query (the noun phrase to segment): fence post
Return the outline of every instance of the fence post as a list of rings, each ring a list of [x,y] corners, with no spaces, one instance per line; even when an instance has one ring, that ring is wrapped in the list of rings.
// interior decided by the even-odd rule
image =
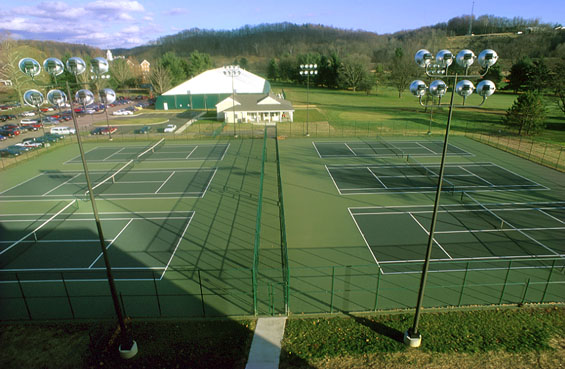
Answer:
[[[333,308],[334,290],[335,272],[335,266],[332,266],[332,273],[331,284],[331,288],[330,307],[330,313],[333,313]]]
[[[60,276],[61,274],[61,278],[64,288],[68,302],[69,306],[72,316],[73,319],[75,319],[75,315],[73,307],[71,301],[68,291],[65,279],[63,274],[61,271]]]
[[[372,310],[376,311],[377,310],[378,298],[379,294],[380,282],[381,272],[379,267],[377,277],[377,282],[375,296],[375,298],[374,309]]]
[[[544,300],[551,280],[555,265],[556,260],[553,260],[553,261],[549,275],[545,286],[544,291],[541,298],[540,303],[543,303]]]
[[[198,276],[200,291],[201,299],[202,311],[203,317],[206,317],[205,309],[205,305],[203,291],[201,277],[200,269],[198,269],[197,272],[198,272]]]
[[[153,270],[152,274],[155,293],[156,298],[160,317],[162,316],[162,311],[160,301],[160,299],[157,287],[155,275],[155,273]]]
[[[535,140],[531,139],[531,145],[530,150],[528,156],[528,160],[530,160],[530,156],[531,157],[534,145],[534,141]]]
[[[548,144],[547,142],[545,145],[545,147],[540,163],[543,164],[547,150]]]
[[[556,168],[560,167],[559,166],[559,164],[561,157],[561,155],[563,151],[563,147],[561,147],[556,163]]]
[[[463,278],[462,285],[458,302],[457,306],[460,306],[461,304],[462,298],[464,294],[464,290],[466,285],[466,282],[468,274],[469,266],[469,262],[467,262],[466,265],[465,273]]]
[[[16,273],[16,277],[21,295],[23,299],[29,319],[30,320],[32,320],[32,317],[30,309],[28,305],[26,297],[24,293],[23,287],[20,279],[18,273]]]
[[[511,270],[512,260],[510,260],[508,266],[506,275],[501,293],[498,304],[501,305],[505,291],[505,290],[509,276]]]
[[[530,282],[530,278],[528,278],[526,282],[522,298],[520,304],[521,305],[523,305],[526,297],[527,291],[529,287]]]

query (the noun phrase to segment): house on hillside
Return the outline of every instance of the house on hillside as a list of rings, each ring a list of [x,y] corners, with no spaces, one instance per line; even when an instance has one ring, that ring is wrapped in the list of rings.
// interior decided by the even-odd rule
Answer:
[[[223,120],[227,123],[261,123],[266,124],[286,121],[292,123],[294,110],[292,104],[288,101],[274,95],[273,94],[241,94],[231,95],[216,104],[217,120]]]

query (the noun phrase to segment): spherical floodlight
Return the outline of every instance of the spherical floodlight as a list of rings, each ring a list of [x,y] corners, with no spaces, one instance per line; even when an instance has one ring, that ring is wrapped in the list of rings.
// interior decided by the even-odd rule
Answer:
[[[45,99],[43,95],[40,91],[33,89],[29,90],[27,90],[24,94],[23,98],[25,104],[30,106],[37,107],[41,106],[44,103]]]
[[[46,58],[43,63],[43,67],[47,73],[53,76],[57,76],[63,73],[64,69],[64,65],[61,60],[60,60],[56,58]]]
[[[498,59],[498,55],[495,51],[490,49],[486,49],[481,52],[478,57],[478,61],[481,67],[486,68],[490,67],[496,63]]]
[[[482,80],[477,86],[476,93],[483,97],[488,97],[492,95],[495,91],[496,88],[494,83],[492,81],[488,80]]]
[[[109,69],[109,65],[106,59],[102,57],[98,57],[91,60],[91,70],[93,74],[100,75],[106,73]]]
[[[415,55],[415,60],[417,64],[421,67],[425,67],[429,64],[430,64],[433,58],[433,55],[429,51],[425,49],[420,49]]]
[[[427,87],[425,83],[420,80],[416,80],[411,83],[410,87],[410,92],[415,96],[420,97],[425,95]]]
[[[438,97],[442,97],[447,91],[447,85],[441,80],[434,80],[430,85],[429,90],[432,95],[433,96]]]
[[[436,55],[436,62],[442,66],[447,67],[451,65],[454,57],[450,50],[440,50]]]
[[[475,88],[475,87],[471,81],[467,80],[463,80],[459,82],[458,82],[456,86],[456,92],[461,96],[466,97],[472,94]]]
[[[70,72],[75,75],[82,74],[86,69],[86,64],[82,58],[78,57],[72,57],[67,60],[66,65],[66,66],[69,71]]]
[[[75,94],[75,98],[79,103],[84,105],[88,105],[94,102],[94,97],[93,93],[89,90],[85,89],[81,89]]]
[[[104,104],[109,104],[113,103],[116,99],[116,95],[115,91],[109,88],[104,88],[100,93],[101,100],[102,100]]]
[[[19,61],[18,65],[21,72],[30,76],[30,77],[34,77],[38,75],[39,74],[41,70],[41,66],[40,65],[35,59],[31,58],[24,58]]]
[[[63,106],[66,102],[67,98],[66,94],[63,91],[56,89],[52,90],[50,90],[47,95],[47,100],[53,105],[59,107]]]
[[[476,57],[473,52],[473,51],[466,49],[459,52],[456,57],[456,62],[462,67],[467,68],[471,66],[473,64]]]

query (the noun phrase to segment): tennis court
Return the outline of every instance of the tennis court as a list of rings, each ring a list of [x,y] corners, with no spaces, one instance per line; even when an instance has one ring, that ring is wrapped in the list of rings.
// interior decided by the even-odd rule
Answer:
[[[98,146],[91,149],[85,153],[86,160],[90,163],[125,162],[130,160],[159,161],[176,161],[199,160],[223,160],[229,148],[229,144],[225,143],[205,144],[165,144],[164,138],[156,144],[150,147],[142,146],[124,146],[120,147],[112,146]],[[82,163],[79,155],[65,162],[65,164]]]
[[[544,268],[549,266],[537,261],[543,258],[565,257],[565,202],[543,203],[516,203],[482,204],[469,194],[463,193],[463,204],[442,205],[438,213],[431,259],[435,262],[448,261],[452,262],[463,261],[531,259],[531,268]],[[428,205],[350,208],[349,211],[373,258],[383,273],[397,273],[420,272],[420,266],[413,270],[410,263],[422,262],[428,240],[433,207]],[[442,263],[433,263],[435,268],[441,268]],[[453,268],[454,262],[448,267]],[[565,258],[561,264],[565,264]]]
[[[409,164],[357,165],[326,165],[326,169],[340,195],[381,194],[417,192],[434,192],[437,186],[439,164]],[[507,191],[526,190],[545,190],[549,188],[491,162],[485,163],[449,163],[445,165],[443,184],[443,190],[453,192],[468,191],[484,191],[503,190]]]
[[[89,280],[105,280],[105,267],[100,248],[100,242],[92,213],[78,212],[77,200],[73,200],[55,213],[4,214],[0,215],[0,266],[4,277],[10,276],[10,272],[18,272],[24,280],[47,281],[58,276],[56,272],[73,272],[66,275],[66,279]],[[101,224],[104,230],[105,245],[117,278],[129,280],[140,279],[140,275],[148,276],[142,271],[155,271],[159,279],[163,277],[194,216],[193,211],[172,211],[170,212],[122,212],[100,213]]]
[[[430,157],[441,156],[443,148],[443,141],[390,141],[380,140],[369,142],[361,141],[339,142],[312,142],[317,153],[320,158],[337,158],[360,157],[383,157],[406,156]],[[472,156],[472,154],[450,143],[447,150],[447,156]]]
[[[105,198],[142,198],[148,196],[152,198],[185,197],[200,198],[204,196],[217,171],[216,168],[182,169],[168,169],[132,170],[132,162],[116,171],[89,171],[95,196]],[[84,198],[88,195],[85,176],[83,171],[45,171],[34,177],[0,193],[0,200],[20,200],[63,199]]]

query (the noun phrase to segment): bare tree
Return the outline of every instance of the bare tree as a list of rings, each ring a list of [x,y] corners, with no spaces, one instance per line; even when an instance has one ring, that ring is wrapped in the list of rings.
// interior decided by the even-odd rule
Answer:
[[[115,59],[112,63],[110,67],[110,72],[112,76],[117,83],[119,88],[120,87],[124,86],[126,82],[134,76],[132,69],[130,65],[128,65],[127,60],[123,59]]]
[[[156,64],[152,69],[150,73],[149,78],[155,92],[159,95],[161,95],[172,87],[172,80],[169,71],[163,66],[159,63]]]
[[[398,91],[398,97],[401,98],[403,91],[408,88],[408,87],[411,82],[415,77],[417,73],[417,65],[413,62],[412,58],[405,55],[401,48],[397,48],[395,52],[395,56],[392,63],[390,67],[390,71],[391,73],[389,79],[391,83]]]
[[[13,90],[16,94],[22,106],[23,106],[23,93],[31,84],[30,77],[23,74],[19,69],[18,62],[24,57],[20,46],[17,45],[16,41],[10,38],[9,34],[0,35],[0,79],[10,81],[12,85],[0,86],[0,88],[4,90]]]

